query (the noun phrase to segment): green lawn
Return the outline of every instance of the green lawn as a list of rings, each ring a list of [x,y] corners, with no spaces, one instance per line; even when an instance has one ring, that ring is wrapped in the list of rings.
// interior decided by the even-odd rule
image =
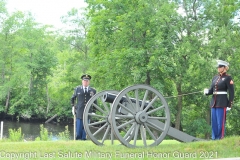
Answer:
[[[222,140],[214,141],[201,141],[189,143],[181,143],[177,141],[173,140],[165,140],[159,145],[155,147],[143,148],[128,148],[120,144],[116,140],[112,146],[109,141],[103,146],[98,146],[93,143],[89,140],[85,141],[40,141],[18,142],[8,142],[0,141],[0,159],[92,159],[129,159],[133,160],[142,159],[185,159],[212,159],[221,158],[236,157],[240,157],[240,136],[236,136],[232,137],[229,137]]]

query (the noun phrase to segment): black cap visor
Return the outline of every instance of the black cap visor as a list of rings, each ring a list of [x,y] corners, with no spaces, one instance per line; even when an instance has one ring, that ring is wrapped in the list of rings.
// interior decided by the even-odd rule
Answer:
[[[218,65],[217,69],[218,68],[221,68],[226,66],[224,65]]]

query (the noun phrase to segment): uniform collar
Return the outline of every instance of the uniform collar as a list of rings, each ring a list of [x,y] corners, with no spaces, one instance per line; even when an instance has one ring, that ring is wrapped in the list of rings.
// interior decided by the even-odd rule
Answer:
[[[221,74],[219,74],[219,76],[223,76],[226,75],[226,72],[225,72]]]
[[[86,86],[82,86],[82,88],[89,88],[89,86],[85,87]]]

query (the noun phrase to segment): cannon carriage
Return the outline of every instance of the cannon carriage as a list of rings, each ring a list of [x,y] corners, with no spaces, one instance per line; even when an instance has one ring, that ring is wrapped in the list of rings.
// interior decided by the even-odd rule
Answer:
[[[100,92],[93,96],[88,102],[85,108],[84,113],[83,121],[86,133],[91,140],[97,145],[103,145],[106,140],[111,139],[113,145],[114,139],[118,139],[122,144],[128,147],[134,148],[135,147],[140,147],[157,146],[162,142],[166,135],[168,135],[180,141],[185,142],[197,141],[201,139],[199,139],[189,135],[174,128],[170,127],[170,113],[168,105],[162,94],[152,87],[147,85],[135,85],[126,88],[119,92],[118,91],[108,90]]]

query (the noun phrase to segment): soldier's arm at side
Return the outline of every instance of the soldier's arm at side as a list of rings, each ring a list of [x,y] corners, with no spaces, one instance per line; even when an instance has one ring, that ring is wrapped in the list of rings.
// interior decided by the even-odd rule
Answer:
[[[229,94],[229,103],[227,107],[230,107],[231,108],[233,104],[234,96],[234,84],[231,76],[229,76],[227,83],[228,90]]]
[[[71,105],[74,106],[75,104],[76,96],[77,96],[76,92],[77,88],[76,89],[75,87],[74,92],[71,98]]]

